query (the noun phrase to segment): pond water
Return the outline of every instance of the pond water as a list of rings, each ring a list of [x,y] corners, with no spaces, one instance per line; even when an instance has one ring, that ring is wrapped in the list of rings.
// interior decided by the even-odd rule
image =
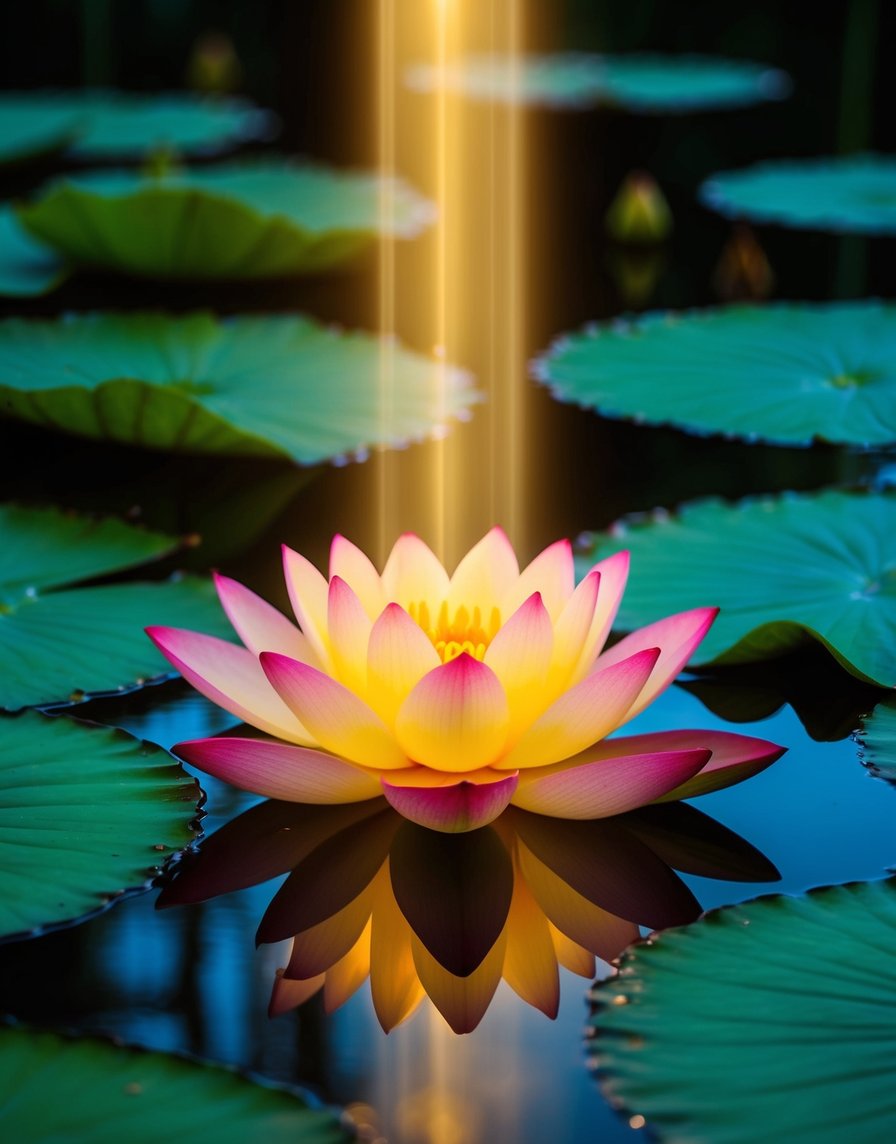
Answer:
[[[288,942],[255,945],[256,931],[287,867],[275,877],[195,903],[156,910],[157,889],[128,896],[82,924],[0,946],[0,1012],[37,1025],[101,1033],[151,1048],[192,1054],[310,1090],[325,1102],[348,1108],[364,1139],[395,1144],[568,1144],[623,1141],[647,1134],[611,1108],[586,1064],[589,980],[560,968],[560,1005],[554,1021],[523,1001],[503,981],[475,1032],[454,1034],[426,999],[409,1020],[384,1034],[365,983],[340,1009],[327,1014],[319,993],[298,1008],[269,1019],[266,1011],[277,972],[289,959]],[[745,31],[751,47],[766,42],[771,63],[792,70],[797,85],[792,102],[676,119],[644,119],[597,111],[563,115],[536,109],[527,114],[529,176],[537,195],[528,261],[540,284],[529,283],[525,353],[530,359],[562,332],[635,310],[698,307],[718,301],[716,267],[731,226],[698,205],[694,190],[704,175],[775,153],[833,149],[835,106],[825,84],[836,61],[779,26],[777,36]],[[800,650],[774,663],[689,675],[626,728],[633,733],[700,727],[758,736],[787,747],[783,758],[746,783],[693,801],[693,805],[754,847],[781,876],[735,847],[739,860],[761,877],[728,878],[724,860],[716,877],[679,873],[704,911],[771,893],[798,894],[810,887],[883,878],[896,864],[893,787],[863,769],[852,734],[884,692],[854,679],[819,649]],[[120,514],[178,535],[197,534],[203,542],[158,563],[153,578],[178,568],[221,569],[286,608],[277,547],[284,540],[322,567],[332,535],[340,531],[374,552],[380,526],[370,502],[382,461],[305,470],[271,460],[169,456],[4,421],[0,423],[1,499]],[[525,557],[560,537],[606,527],[621,516],[708,495],[736,496],[872,482],[893,463],[889,451],[774,447],[608,420],[555,401],[521,371],[513,378],[527,434]],[[49,315],[71,310],[211,307],[221,313],[302,311],[350,327],[376,327],[377,266],[365,259],[336,275],[273,284],[165,287],[81,275],[45,299],[2,302],[0,315]],[[775,277],[773,298],[820,301],[893,294],[896,262],[874,240],[756,228]],[[228,732],[237,722],[177,679],[57,711],[124,730],[167,749],[179,741]],[[289,143],[332,161],[371,162],[370,143],[345,130],[349,114],[334,98],[340,49],[324,3],[311,5],[324,45],[317,59],[304,35],[301,53],[333,107],[317,117],[286,80],[281,110]],[[627,171],[646,166],[661,180],[676,224],[651,271],[639,252],[612,247],[602,227],[607,206]],[[431,471],[439,446],[429,442],[389,457],[401,527],[428,531],[420,501],[409,494]],[[261,800],[194,771],[206,795],[200,827],[210,837]],[[474,472],[461,493],[469,505],[452,538],[460,552],[488,527]],[[551,31],[542,48],[597,34],[583,5],[570,4],[566,32]],[[432,255],[430,237],[398,255],[398,279],[412,293],[415,274]],[[490,340],[479,330],[461,339],[464,367],[487,371]],[[663,898],[621,868],[613,897]],[[683,851],[700,850],[699,831],[670,817]],[[31,189],[28,172],[7,172],[4,197]],[[192,868],[186,860],[162,878],[168,894]],[[678,32],[664,26],[661,46],[681,46]],[[410,176],[430,193],[423,162]],[[635,47],[636,21],[619,42]],[[651,927],[634,906],[625,919]],[[763,18],[772,29],[779,16],[769,4]],[[295,15],[284,20],[298,37]]]
[[[397,1141],[458,1140],[579,1141],[585,1137],[619,1141],[637,1136],[605,1103],[585,1065],[583,1031],[588,983],[561,969],[561,1003],[555,1022],[524,1003],[503,983],[476,1032],[458,1038],[427,1003],[406,1023],[385,1036],[374,1014],[367,985],[329,1017],[317,996],[297,1010],[269,1020],[265,1014],[275,971],[288,957],[284,943],[255,949],[254,934],[280,879],[194,905],[155,911],[153,894],[133,897],[88,924],[0,949],[0,1006],[28,1020],[103,1032],[155,1048],[186,1051],[240,1066],[276,1080],[309,1085],[328,1102],[371,1105],[386,1139]],[[769,717],[735,728],[787,745],[787,755],[749,783],[698,799],[695,804],[758,848],[780,870],[780,882],[734,882],[683,874],[704,909],[729,904],[767,892],[797,893],[817,884],[879,878],[893,862],[893,790],[860,767],[852,741],[814,742],[788,705]],[[78,712],[167,746],[177,738],[216,733],[234,721],[175,682],[128,698],[94,702]],[[681,727],[732,728],[677,686],[632,724],[637,731]],[[258,799],[206,779],[205,831],[214,831]]]

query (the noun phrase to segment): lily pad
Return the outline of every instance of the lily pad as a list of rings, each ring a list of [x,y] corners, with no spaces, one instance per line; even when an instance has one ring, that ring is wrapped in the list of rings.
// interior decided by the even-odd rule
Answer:
[[[64,151],[83,133],[87,125],[79,109],[55,95],[51,100],[29,93],[11,92],[0,95],[0,165],[15,165],[41,159]]]
[[[562,338],[535,365],[535,373],[559,399],[597,410],[604,415],[791,445],[809,444],[815,440],[858,445],[879,445],[896,441],[896,306],[871,301],[815,305],[738,306],[683,314],[659,314],[587,327],[582,333]]]
[[[865,155],[802,160],[784,160],[764,162],[748,168],[715,174],[701,186],[700,197],[705,204],[728,217],[740,217],[796,228],[826,231],[877,234],[896,234],[896,158],[882,155]]]
[[[845,1140],[869,1142],[890,1139],[896,1121],[896,1093],[889,1064],[896,1046],[896,882],[892,880],[827,888],[796,898],[776,896],[711,913],[686,928],[666,932],[624,954],[619,975],[595,987],[594,1059],[610,1099],[645,1121],[668,1144],[750,1144],[762,1137],[794,1144],[840,1144]]]
[[[26,297],[44,295],[59,286],[70,274],[70,270],[55,252],[25,232],[8,206],[0,205],[0,296]]]
[[[250,1140],[263,1140],[270,1144],[333,1144],[353,1138],[334,1111],[314,1106],[296,1090],[252,1081],[223,1066],[130,1047],[97,1038],[76,1038],[46,1031],[9,1027],[0,1030],[0,1130],[6,1139],[36,1144],[50,1140],[109,1144],[126,1139],[132,1144],[158,1144],[159,1140],[189,1140],[194,1144],[242,1144]]]
[[[445,417],[465,417],[476,396],[467,374],[389,343],[389,414],[382,412],[381,377],[384,341],[372,335],[337,331],[300,316],[243,317],[220,321],[207,312],[175,318],[159,314],[73,315],[50,321],[11,319],[0,323],[0,409],[22,419],[83,435],[172,451],[279,457],[305,466],[362,453],[371,445],[402,445],[443,430]]]
[[[594,560],[625,548],[632,552],[632,572],[617,623],[621,629],[632,630],[669,613],[702,605],[719,605],[722,610],[691,662],[698,664],[737,664],[779,656],[810,640],[818,640],[853,676],[881,686],[896,685],[896,660],[892,651],[896,637],[896,495],[828,491],[817,494],[758,498],[731,505],[714,499],[690,503],[673,514],[662,512],[621,521],[608,533],[585,539],[580,569],[584,573]]]
[[[18,207],[18,217],[27,230],[77,267],[157,279],[229,280],[271,278],[318,272],[348,261],[369,245],[383,228],[380,199],[384,186],[392,186],[395,212],[385,231],[397,237],[413,237],[433,220],[433,206],[405,183],[372,174],[342,171],[281,160],[259,160],[252,162],[223,164],[153,176],[122,170],[86,172],[54,181],[31,203]]]
[[[122,731],[94,727],[68,719],[27,712],[20,717],[0,719],[0,937],[18,936],[90,915],[132,888],[147,888],[166,858],[195,839],[189,824],[195,814],[201,788],[162,749],[139,741]]]
[[[141,564],[176,548],[176,541],[113,521],[93,522],[51,510],[4,506],[0,508],[0,707],[9,710],[81,699],[93,694],[134,686],[167,672],[167,665],[144,635],[143,627],[156,622],[186,627],[195,624],[228,636],[214,590],[206,580],[187,577],[161,582],[108,584],[85,587],[70,586]]]
[[[609,56],[578,53],[531,55],[518,60],[490,54],[474,55],[450,63],[444,68],[422,63],[409,68],[405,77],[408,87],[420,91],[447,90],[474,99],[563,108],[607,105],[642,114],[667,114],[742,106],[788,96],[791,84],[788,76],[779,70],[748,61],[693,55],[656,55],[644,54]]]
[[[139,157],[149,151],[162,148],[193,155],[213,153],[273,134],[275,117],[242,99],[205,99],[184,93],[144,94],[84,89],[67,91],[7,92],[0,97],[0,163],[21,163],[70,149],[82,158],[96,159]]]
[[[863,722],[858,737],[863,761],[873,773],[896,784],[896,703],[890,698],[876,706],[870,715]]]

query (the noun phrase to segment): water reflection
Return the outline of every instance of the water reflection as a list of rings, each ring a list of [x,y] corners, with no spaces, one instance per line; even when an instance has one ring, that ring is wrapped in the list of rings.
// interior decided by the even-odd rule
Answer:
[[[836,741],[847,737],[858,728],[861,718],[866,715],[888,694],[887,690],[862,681],[844,670],[825,649],[813,642],[779,658],[704,672],[692,679],[681,681],[679,685],[699,698],[707,708],[727,721],[738,723],[751,723],[770,716],[787,704],[792,706],[809,735],[817,741]]]
[[[256,805],[224,826],[181,862],[157,903],[161,907],[195,903],[287,874],[260,921],[256,941],[267,944],[292,939],[288,962],[273,984],[270,1014],[287,1012],[321,991],[327,1012],[340,1007],[368,978],[377,1018],[387,1032],[409,1017],[427,995],[455,1033],[471,1032],[481,1021],[502,978],[525,1001],[553,1018],[558,1013],[561,965],[587,979],[595,977],[596,959],[611,960],[638,936],[641,926],[658,929],[691,921],[702,911],[699,902],[675,871],[734,882],[777,881],[777,868],[749,843],[689,804],[655,805],[609,819],[568,822],[510,808],[489,826],[457,836],[434,832],[407,821],[380,799],[331,808],[272,801]]]

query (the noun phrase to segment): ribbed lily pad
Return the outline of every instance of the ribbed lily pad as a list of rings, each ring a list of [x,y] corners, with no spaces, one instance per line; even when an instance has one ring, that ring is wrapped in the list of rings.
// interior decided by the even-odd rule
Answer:
[[[199,787],[162,749],[142,742],[121,731],[93,727],[64,718],[28,712],[19,717],[0,719],[0,938],[79,919],[100,909],[128,889],[146,887],[168,855],[189,845],[195,836],[190,827],[200,793]]]
[[[876,706],[870,715],[864,720],[858,737],[863,760],[873,773],[892,782],[896,782],[896,703],[890,698]]]
[[[353,1138],[333,1111],[313,1106],[297,1091],[252,1081],[223,1066],[142,1050],[95,1038],[75,1038],[51,1032],[10,1027],[0,1031],[0,1131],[6,1139],[29,1144],[51,1141],[98,1144],[157,1144],[161,1140],[189,1140],[193,1144],[238,1144],[263,1140],[269,1144],[336,1144]]]
[[[184,627],[194,626],[228,635],[214,591],[207,581],[188,577],[161,582],[109,584],[85,587],[69,586],[138,565],[172,550],[176,541],[113,521],[95,522],[48,510],[0,506],[0,707],[14,711],[26,706],[66,701],[134,685],[166,672],[167,665],[144,634],[143,627],[157,622]]]
[[[56,253],[26,233],[19,224],[12,210],[7,206],[0,205],[0,296],[38,296],[55,289],[71,272]]]
[[[686,928],[668,931],[624,954],[620,974],[596,987],[594,1058],[609,1097],[645,1120],[668,1144],[753,1144],[757,1139],[786,1140],[791,1144],[841,1144],[846,1140],[867,1143],[891,1139],[896,1125],[896,1095],[890,1066],[896,1046],[896,880],[828,888],[797,898],[773,897],[712,913]]]
[[[0,163],[19,163],[72,148],[79,156],[92,159],[137,157],[155,149],[163,148],[186,154],[209,154],[272,133],[274,117],[241,99],[205,99],[183,93],[143,94],[98,90],[74,90],[70,91],[8,92],[0,96]]]
[[[745,169],[718,173],[704,183],[699,196],[711,208],[729,217],[739,217],[791,227],[825,231],[882,234],[896,233],[896,157],[867,154],[865,155],[819,159],[764,162]]]
[[[580,53],[532,55],[519,60],[485,54],[458,60],[441,69],[429,64],[415,65],[405,73],[408,86],[419,91],[445,89],[475,99],[572,108],[598,104],[616,106],[635,113],[660,114],[735,107],[787,96],[791,83],[785,73],[762,64],[696,55],[641,55],[603,56]]]
[[[621,522],[608,533],[588,539],[579,570],[584,572],[596,558],[625,548],[632,552],[632,570],[617,624],[629,631],[672,612],[702,605],[720,605],[720,614],[696,653],[693,663],[742,663],[777,656],[812,638],[819,641],[852,675],[886,687],[896,682],[896,495],[828,491],[818,494],[760,498],[732,505],[715,500],[697,501],[671,514],[665,512]]]
[[[349,260],[371,243],[381,228],[380,199],[384,182],[379,176],[274,160],[259,161],[175,171],[158,177],[122,170],[88,172],[54,181],[30,204],[18,207],[19,218],[28,231],[78,267],[159,279],[235,280],[280,277],[320,271]],[[386,230],[400,237],[412,237],[432,220],[432,205],[401,181],[393,182],[395,213]]]
[[[373,445],[402,445],[442,429],[444,418],[464,416],[476,396],[466,374],[390,344],[389,411],[383,412],[380,377],[384,345],[379,338],[361,333],[346,334],[303,317],[244,317],[221,321],[206,312],[177,318],[156,314],[108,315],[69,315],[56,321],[9,320],[0,324],[0,409],[19,418],[83,435],[175,451],[284,457],[304,466],[355,454]]]
[[[535,373],[561,400],[596,409],[601,414],[785,444],[809,444],[814,440],[861,445],[879,445],[896,440],[896,306],[866,301],[818,305],[739,306],[684,314],[657,314],[595,326],[559,340],[535,365]]]

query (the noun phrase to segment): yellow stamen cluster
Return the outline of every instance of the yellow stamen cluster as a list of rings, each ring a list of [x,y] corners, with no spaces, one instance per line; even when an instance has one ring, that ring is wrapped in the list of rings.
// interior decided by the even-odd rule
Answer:
[[[443,601],[434,622],[429,606],[425,601],[410,604],[408,611],[411,617],[425,633],[437,651],[444,664],[466,652],[478,660],[483,660],[487,648],[501,626],[500,613],[497,607],[492,608],[486,625],[483,621],[481,609],[477,606],[470,610],[464,606],[458,607],[453,616],[449,616],[448,603]]]

